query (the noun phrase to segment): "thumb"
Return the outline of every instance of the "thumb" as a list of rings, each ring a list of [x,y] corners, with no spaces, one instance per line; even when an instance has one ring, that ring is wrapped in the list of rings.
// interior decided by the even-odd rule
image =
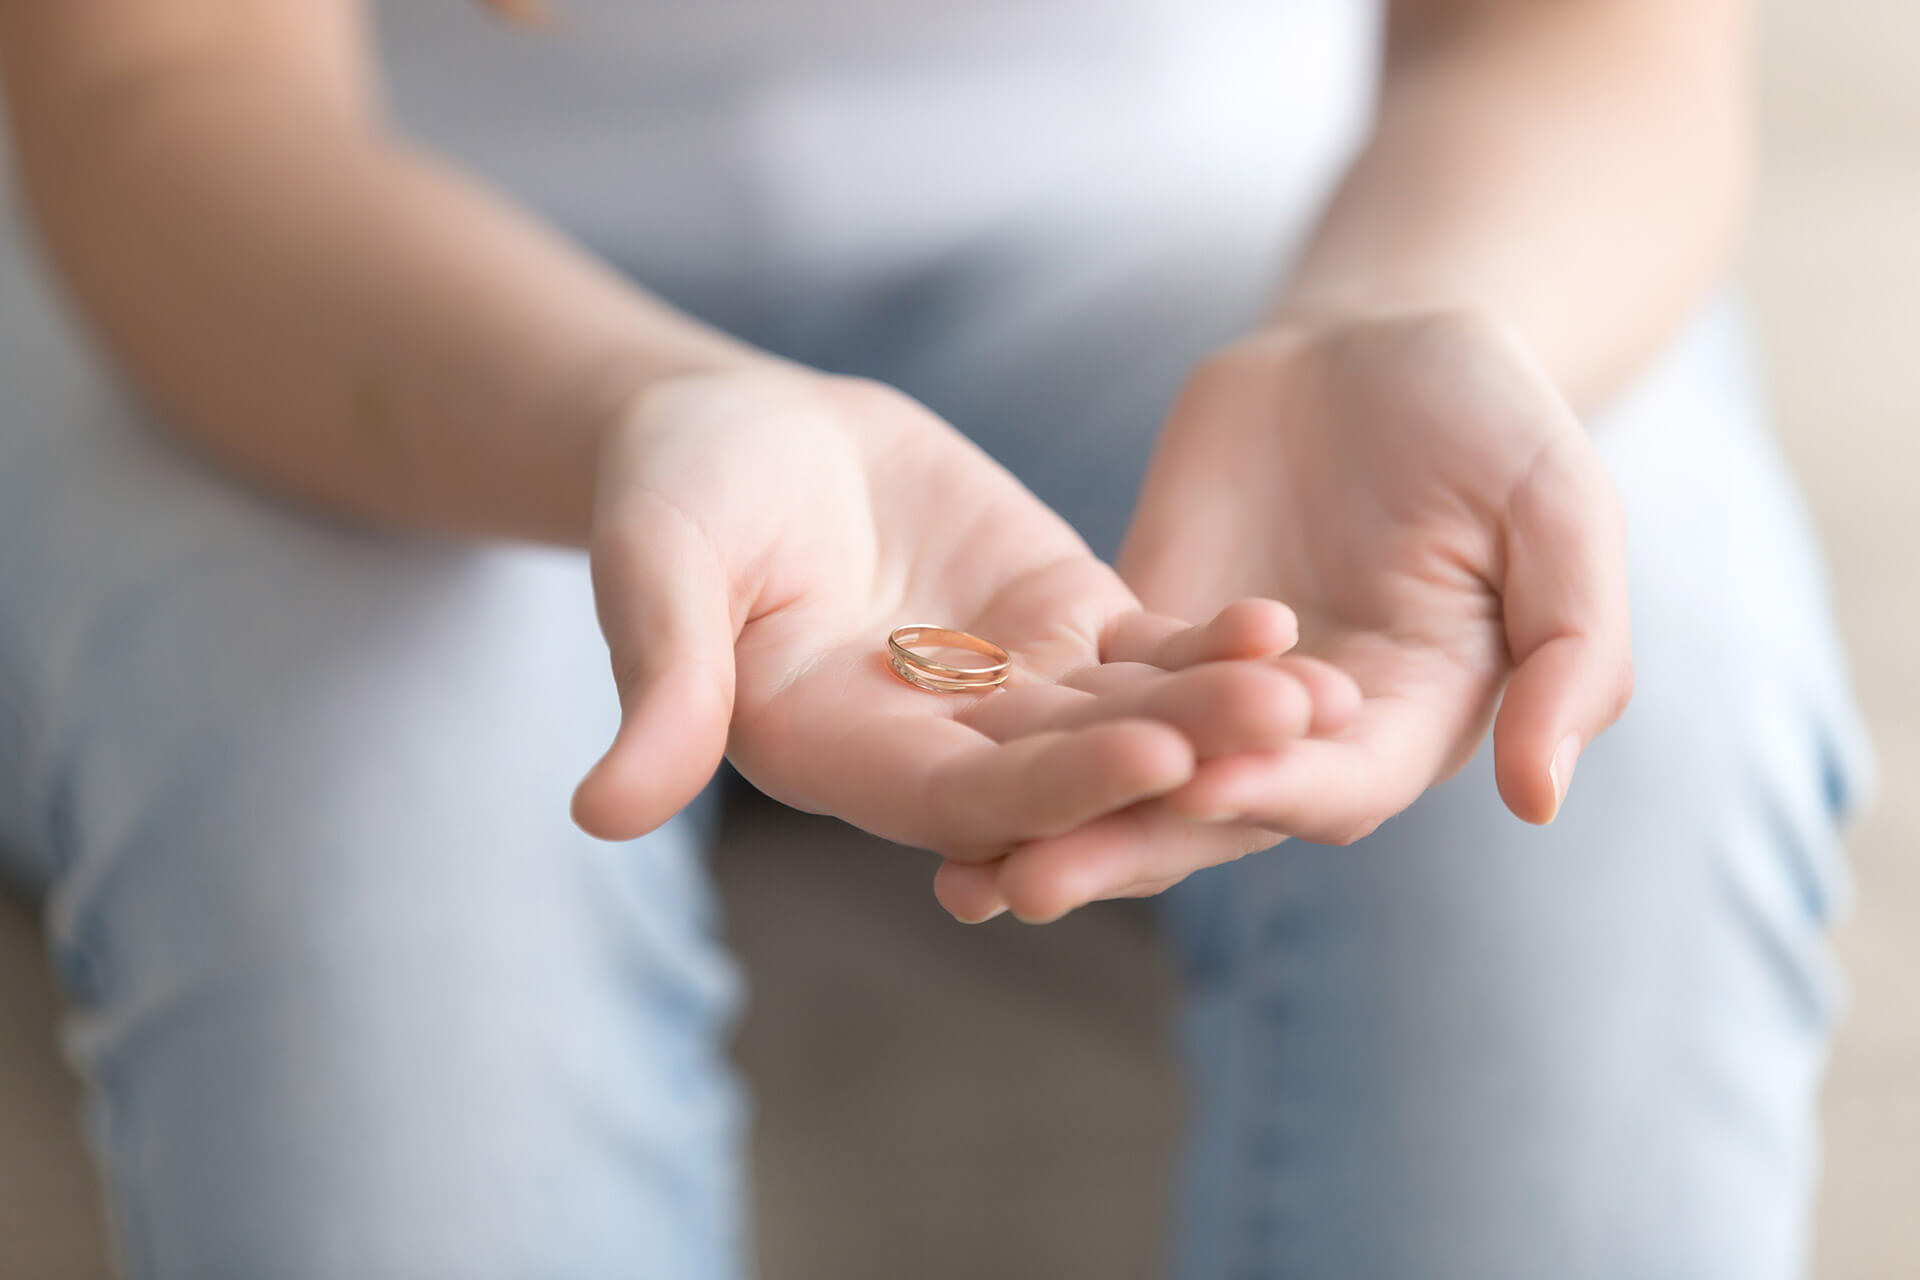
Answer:
[[[672,504],[647,496],[597,535],[591,561],[599,616],[609,647],[621,708],[621,724],[612,745],[579,786],[573,800],[573,820],[588,833],[607,840],[633,839],[657,828],[689,803],[709,781],[724,758],[734,694],[733,627],[726,570],[704,532]]]
[[[1506,576],[1502,591],[1505,633],[1516,669],[1505,692],[1494,729],[1496,774],[1502,800],[1523,820],[1543,824],[1553,820],[1565,798],[1580,751],[1623,713],[1633,686],[1624,517],[1611,478],[1584,432],[1571,423],[1568,431],[1542,452],[1513,494],[1506,513]]]

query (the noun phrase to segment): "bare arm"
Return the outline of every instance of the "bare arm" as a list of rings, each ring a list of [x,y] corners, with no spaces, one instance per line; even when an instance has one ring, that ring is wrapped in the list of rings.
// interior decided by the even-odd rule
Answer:
[[[808,372],[747,349],[649,299],[513,209],[383,134],[368,86],[357,8],[346,0],[0,0],[0,52],[29,195],[52,252],[86,315],[174,431],[243,474],[310,501],[374,520],[590,543],[596,600],[624,709],[620,735],[575,800],[586,829],[624,840],[664,823],[706,785],[723,752],[771,795],[961,857],[1088,828],[1092,845],[1127,838],[1101,820],[1186,781],[1198,751],[1247,750],[1246,723],[1263,725],[1262,747],[1305,732],[1306,692],[1263,661],[1291,640],[1291,616],[1266,604],[1195,632],[1148,613],[1063,521],[931,412],[889,389]],[[1056,694],[992,700],[929,697],[874,660],[889,629],[928,616],[992,636],[1012,653],[1024,685],[1061,684]],[[1124,665],[1113,697],[1064,686],[1111,651]],[[1231,713],[1208,694],[1222,674],[1242,681]],[[1196,844],[1239,851],[1242,833],[1205,831]],[[995,719],[976,728],[967,710],[992,705]]]
[[[1378,128],[1326,216],[1284,306],[1341,310],[1471,307],[1517,325],[1575,404],[1588,407],[1653,352],[1729,258],[1744,202],[1749,153],[1746,4],[1729,0],[1393,0]]]
[[[1591,406],[1652,352],[1723,264],[1740,210],[1746,160],[1744,15],[1739,0],[1392,0],[1386,73],[1375,132],[1332,204],[1271,324],[1213,356],[1197,370],[1165,423],[1120,560],[1123,576],[1153,608],[1192,614],[1246,593],[1288,601],[1300,614],[1301,649],[1353,676],[1362,697],[1351,724],[1264,758],[1211,765],[1163,803],[1164,810],[1334,843],[1360,839],[1468,761],[1492,727],[1500,795],[1517,817],[1544,824],[1558,815],[1582,751],[1620,715],[1633,689],[1624,521],[1606,466],[1567,401]],[[1069,903],[1158,891],[1217,858],[1217,850],[1183,854],[1175,831],[1144,852],[1023,847],[990,869],[948,864],[937,883],[944,903],[967,918],[983,915],[1018,894]]]
[[[87,319],[172,429],[223,464],[290,495],[359,517],[459,531],[580,542],[588,536],[595,456],[603,426],[634,391],[660,375],[731,366],[763,358],[644,295],[509,205],[384,133],[378,116],[358,4],[342,0],[263,5],[245,0],[170,0],[165,6],[89,0],[0,0],[0,61],[27,195],[45,241]]]

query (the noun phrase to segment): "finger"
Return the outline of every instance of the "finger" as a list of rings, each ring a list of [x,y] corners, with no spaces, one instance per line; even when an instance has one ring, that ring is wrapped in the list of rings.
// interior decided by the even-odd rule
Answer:
[[[1141,898],[1157,896],[1187,879],[1191,872],[1159,879],[1149,880],[1131,885],[1121,890],[1104,895],[1107,899],[1130,898]]]
[[[1186,739],[1167,725],[1141,721],[1115,721],[1072,730],[1035,734],[998,744],[954,720],[909,715],[867,726],[848,738],[821,771],[821,806],[881,836],[970,860],[989,858],[1020,842],[1065,831],[1122,808],[1174,790],[1193,777],[1194,757]]]
[[[1168,674],[1139,664],[1108,663],[1071,673],[1063,679],[1066,687],[1097,696],[1093,704],[1058,697],[1050,703],[1061,723],[1084,723],[1110,714],[1140,714],[1166,718],[1187,732],[1204,759],[1240,750],[1262,750],[1302,734],[1331,735],[1342,732],[1357,719],[1363,698],[1358,683],[1341,668],[1319,659],[1291,655],[1262,660],[1207,664]],[[1305,695],[1306,723],[1302,725],[1295,719],[1303,707],[1294,689]],[[992,709],[996,718],[1013,715],[1015,706]],[[1183,709],[1190,718],[1174,718]]]
[[[1416,800],[1444,767],[1453,729],[1402,698],[1375,698],[1365,703],[1355,724],[1341,738],[1302,738],[1263,755],[1246,755],[1207,763],[1187,786],[1166,798],[1168,810],[1206,822],[1249,823],[1319,843],[1349,844],[1370,834],[1378,825]]]
[[[991,862],[954,862],[945,859],[933,875],[933,895],[945,911],[964,925],[981,925],[1006,913],[1006,896],[1000,892],[1000,872],[1007,858],[996,858]],[[1159,866],[1144,879],[1105,887],[1088,902],[1118,898],[1151,898],[1178,885],[1194,872],[1272,845],[1277,836],[1248,830],[1246,841],[1224,842],[1198,858],[1187,858],[1191,865],[1170,872]],[[1140,863],[1123,849],[1113,845],[1108,856],[1114,877],[1123,877],[1128,866]],[[1226,859],[1212,855],[1225,851]]]
[[[948,860],[942,862],[935,875],[934,890],[937,901],[960,923],[980,925],[1007,912],[1008,905],[999,888],[999,874],[1006,860],[999,859],[988,863],[965,863]],[[1193,871],[1185,870],[1172,874],[1161,874],[1103,890],[1094,900],[1149,897],[1163,892],[1186,879]]]
[[[1506,637],[1516,668],[1502,700],[1494,731],[1496,775],[1502,799],[1517,816],[1534,823],[1551,822],[1563,802],[1579,752],[1623,713],[1633,685],[1624,519],[1614,487],[1591,443],[1576,433],[1552,447],[1530,471],[1508,506],[1506,571],[1502,591]]]
[[[1022,845],[1000,861],[995,887],[1015,917],[1029,923],[1048,923],[1092,901],[1133,894],[1138,887],[1175,882],[1194,871],[1236,859],[1277,843],[1279,837],[1270,832],[1242,826],[1212,826],[1183,820],[1156,804],[1140,806],[1056,837]],[[961,905],[976,906],[972,898]]]
[[[1063,732],[1042,734],[980,749],[951,761],[934,774],[927,795],[928,809],[939,826],[935,848],[964,857],[996,854],[1018,841],[1056,835],[1181,786],[1193,776],[1195,762],[1190,745],[1170,727],[1146,721],[1115,721]]]
[[[599,532],[593,554],[593,577],[600,620],[608,645],[622,712],[620,727],[610,748],[576,789],[573,818],[588,833],[609,840],[633,839],[663,824],[694,798],[712,776],[723,758],[734,696],[733,627],[725,572],[704,535],[684,516],[663,502],[639,501],[615,525]]]
[[[1228,605],[1207,622],[1196,626],[1168,616],[1139,611],[1120,614],[1107,628],[1101,639],[1101,661],[1151,664],[1172,671],[1202,663],[1274,656],[1290,650],[1298,640],[1298,620],[1291,609],[1275,600],[1249,597]]]
[[[1309,696],[1313,716],[1307,732],[1317,737],[1341,733],[1356,720],[1362,704],[1362,694],[1358,683],[1344,670],[1323,660],[1301,656],[1286,656],[1272,661],[1272,666],[1298,680]]]
[[[1312,704],[1311,733],[1339,733],[1358,713],[1363,695],[1357,682],[1342,668],[1320,659],[1289,655],[1280,657],[1217,663],[1212,666],[1254,666],[1281,672],[1298,681],[1309,694]],[[1060,677],[1059,686],[1091,694],[1129,693],[1156,679],[1186,675],[1186,671],[1169,672],[1147,664],[1113,661],[1074,670]]]
[[[1077,728],[1112,720],[1143,719],[1158,721],[1179,730],[1200,758],[1271,749],[1307,732],[1316,712],[1306,685],[1294,673],[1256,662],[1209,663],[1173,673],[1142,667],[1129,667],[1123,678],[1111,680],[1106,691],[1091,696],[1068,686],[1049,693],[1012,690],[1002,697],[985,700],[964,714],[968,723],[1002,740],[1023,732]]]
[[[997,742],[1005,742],[1031,734],[1097,722],[1098,716],[1075,716],[1079,708],[1094,701],[1095,695],[1044,679],[1005,685],[958,712],[956,719]],[[1149,668],[1138,668],[1139,678],[1148,679],[1161,673]]]
[[[969,924],[983,923],[1005,912],[1007,904],[999,892],[997,882],[1000,860],[972,864],[945,858],[936,872],[934,882],[935,899],[959,922]]]

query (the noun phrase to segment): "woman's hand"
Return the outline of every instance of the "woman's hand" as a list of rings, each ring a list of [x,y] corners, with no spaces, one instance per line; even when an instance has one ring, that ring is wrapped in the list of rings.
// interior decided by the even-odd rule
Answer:
[[[574,814],[585,829],[608,838],[634,837],[665,821],[700,790],[725,753],[760,789],[800,809],[834,814],[878,834],[968,860],[990,859],[1023,842],[1055,836],[1189,783],[1199,758],[1273,750],[1313,728],[1334,727],[1355,699],[1337,678],[1306,678],[1268,661],[1296,639],[1292,613],[1269,600],[1238,603],[1199,628],[1145,612],[1114,572],[1095,558],[1068,526],[981,452],[909,397],[875,384],[776,368],[672,379],[641,394],[607,438],[592,546],[595,587],[624,711],[617,741],[579,788]],[[886,666],[887,632],[910,621],[957,627],[1004,645],[1015,661],[1005,688],[980,695],[937,695],[903,684]],[[1222,849],[1236,837],[1221,830],[1209,836]]]
[[[1191,609],[1246,591],[1285,597],[1299,613],[1304,648],[1352,674],[1365,697],[1356,723],[1337,741],[1292,744],[1267,758],[1214,769],[1171,802],[1196,815],[1244,814],[1284,832],[1339,844],[1359,838],[1467,762],[1499,703],[1494,731],[1498,788],[1511,811],[1528,822],[1547,823],[1559,811],[1578,752],[1622,713],[1632,690],[1624,522],[1613,484],[1580,422],[1514,335],[1482,316],[1449,313],[1286,324],[1221,354],[1198,373],[1168,423],[1121,559],[1123,576],[1156,608]]]
[[[1482,317],[1451,313],[1350,319],[1313,317],[1287,322],[1218,354],[1196,373],[1168,420],[1119,563],[1123,576],[1151,608],[1198,617],[1241,595],[1283,598],[1299,613],[1300,649],[1351,674],[1364,697],[1355,720],[1338,737],[1293,739],[1273,751],[1210,763],[1158,805],[1154,837],[1099,850],[1056,841],[1017,851],[996,867],[943,867],[938,889],[951,910],[976,913],[1007,900],[1018,914],[1046,918],[1095,898],[1156,891],[1218,859],[1219,844],[1195,842],[1175,815],[1341,844],[1358,839],[1460,767],[1475,751],[1498,704],[1494,733],[1498,787],[1510,810],[1530,822],[1550,822],[1563,800],[1579,751],[1623,711],[1632,687],[1623,517],[1608,474],[1576,417],[1514,336]]]

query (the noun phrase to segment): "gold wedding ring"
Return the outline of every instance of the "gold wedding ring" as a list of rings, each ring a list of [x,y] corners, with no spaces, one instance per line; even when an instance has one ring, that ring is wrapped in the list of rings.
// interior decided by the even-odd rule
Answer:
[[[897,628],[888,635],[887,644],[891,669],[906,683],[931,692],[966,692],[983,690],[997,686],[1006,680],[1011,669],[1011,659],[1007,651],[989,641],[962,631],[927,625],[910,625]],[[988,659],[985,665],[958,666],[936,661],[913,650],[916,645],[924,648],[965,650]]]

